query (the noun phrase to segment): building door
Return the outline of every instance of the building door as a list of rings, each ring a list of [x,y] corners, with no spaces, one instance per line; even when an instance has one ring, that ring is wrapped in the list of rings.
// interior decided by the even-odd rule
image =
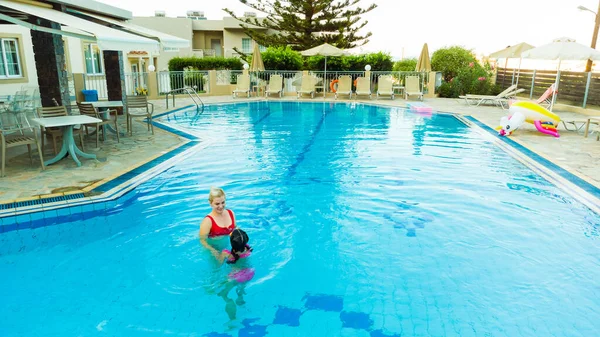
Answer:
[[[211,39],[211,49],[215,50],[215,56],[219,57],[222,56],[221,47],[221,40],[219,39]]]

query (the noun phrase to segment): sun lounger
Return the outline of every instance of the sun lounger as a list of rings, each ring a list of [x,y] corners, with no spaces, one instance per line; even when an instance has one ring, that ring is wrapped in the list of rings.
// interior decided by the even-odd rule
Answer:
[[[378,79],[378,88],[376,96],[377,100],[380,96],[390,96],[392,100],[394,100],[394,96],[393,85],[392,76],[388,75],[381,75]]]
[[[597,123],[600,123],[600,116],[589,116],[586,121],[586,125],[584,133],[584,137],[588,138],[587,137],[589,133],[590,125],[593,124],[600,125]],[[592,132],[595,131],[599,131],[600,133],[600,127],[597,127],[596,130],[592,130]]]
[[[499,100],[504,99],[508,99],[516,95],[517,87],[516,85],[512,85],[497,95],[493,96],[494,95],[479,95],[469,94],[458,97],[465,100],[468,105],[473,105],[478,106],[485,102],[491,102],[497,105],[499,104]]]
[[[423,93],[420,87],[420,80],[418,76],[407,76],[405,79],[405,98],[407,101],[410,96],[417,96],[422,102],[423,98]]]
[[[576,131],[578,132],[583,130],[586,126],[588,122],[588,118],[583,117],[581,118],[570,118],[562,119],[562,117],[560,122],[561,122],[566,130],[572,131]],[[600,121],[596,120],[590,119],[590,124],[599,125],[600,125]]]
[[[356,81],[355,99],[360,95],[368,95],[370,100],[372,98],[372,94],[370,86],[371,84],[370,79],[369,79],[365,77],[358,77]]]
[[[338,95],[349,95],[349,99],[351,99],[352,95],[352,79],[350,76],[346,75],[344,76],[340,76],[338,80],[338,87],[335,93],[335,99],[337,99]]]
[[[536,103],[546,107],[546,109],[550,107],[552,103],[553,95],[557,93],[557,91],[555,88],[555,84],[553,83],[536,101]]]
[[[233,98],[237,97],[239,93],[246,93],[248,98],[250,97],[250,76],[246,74],[247,75],[238,75],[237,78],[237,83],[236,88],[233,92]]]
[[[315,89],[315,85],[317,81],[317,80],[314,76],[310,75],[305,75],[307,76],[302,76],[301,84],[301,88],[297,93],[297,98],[300,98],[302,94],[310,94],[312,99],[313,97],[314,99]]]
[[[270,93],[271,94],[279,94],[280,99],[282,96],[283,91],[282,86],[282,76],[280,75],[272,75],[270,76],[269,85],[265,93],[265,97],[268,97]]]

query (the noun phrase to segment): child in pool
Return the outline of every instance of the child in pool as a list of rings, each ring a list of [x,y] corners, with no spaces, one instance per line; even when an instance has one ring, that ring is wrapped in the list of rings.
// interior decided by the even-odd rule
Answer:
[[[222,260],[226,260],[230,264],[235,264],[240,258],[244,258],[250,255],[252,248],[248,244],[249,238],[246,232],[238,228],[236,228],[229,234],[230,238],[231,250],[223,250],[222,255]]]

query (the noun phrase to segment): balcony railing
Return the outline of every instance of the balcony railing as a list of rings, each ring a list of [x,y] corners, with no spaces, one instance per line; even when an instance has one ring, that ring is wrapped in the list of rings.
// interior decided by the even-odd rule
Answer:
[[[201,57],[215,57],[216,55],[216,50],[214,49],[193,49],[194,56]]]

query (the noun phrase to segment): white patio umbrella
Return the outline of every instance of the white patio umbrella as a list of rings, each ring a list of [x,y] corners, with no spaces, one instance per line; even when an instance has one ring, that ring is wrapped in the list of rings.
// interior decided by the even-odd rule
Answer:
[[[349,54],[345,51],[327,43],[323,44],[301,52],[300,51],[301,55],[308,56],[315,56],[317,55],[326,57],[325,59],[324,82],[326,81],[327,61],[327,56],[341,56]],[[326,93],[326,84],[327,83],[323,83],[324,88],[323,86],[324,98]]]
[[[521,58],[522,53],[528,50],[535,48],[535,47],[527,43],[524,42],[517,44],[495,52],[490,54],[489,57],[494,59],[505,58],[505,65],[504,69],[506,69],[508,60],[510,58],[519,58],[519,65],[517,75],[517,79],[516,83],[518,86],[518,82],[522,57]]]
[[[526,51],[522,53],[522,58],[549,60],[558,60],[557,73],[555,84],[555,90],[558,91],[560,66],[562,60],[578,60],[585,61],[590,59],[593,60],[600,60],[600,51],[578,43],[576,43],[574,39],[564,37],[556,39],[551,43],[535,48]],[[555,103],[557,94],[554,94],[552,100],[550,110],[551,112]]]

